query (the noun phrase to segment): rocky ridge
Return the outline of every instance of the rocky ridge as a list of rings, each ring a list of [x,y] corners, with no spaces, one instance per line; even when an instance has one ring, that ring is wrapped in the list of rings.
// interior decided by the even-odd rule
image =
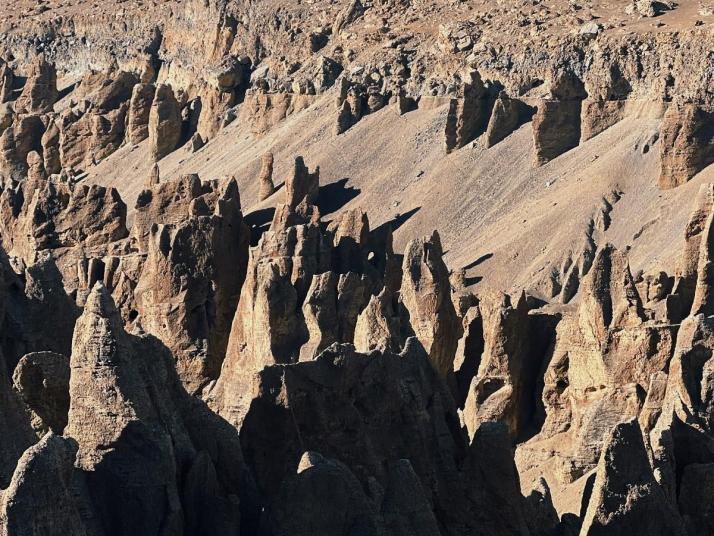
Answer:
[[[192,172],[163,178],[161,164],[182,154],[198,154],[238,121],[257,139],[267,139],[283,122],[329,100],[330,124],[338,137],[390,109],[397,118],[418,110],[442,109],[441,152],[454,156],[478,144],[490,149],[527,129],[533,143],[528,166],[545,167],[635,114],[659,120],[659,128],[640,151],[659,146],[657,189],[680,189],[712,162],[710,73],[685,68],[706,56],[706,29],[623,33],[618,18],[666,16],[684,7],[636,2],[601,24],[596,3],[557,16],[541,3],[502,5],[488,18],[472,5],[455,6],[462,20],[446,20],[435,33],[410,31],[447,11],[442,2],[350,1],[322,5],[318,26],[301,3],[187,2],[182,8],[167,1],[150,21],[130,2],[124,20],[63,11],[64,3],[30,15],[30,21],[6,20],[0,76],[0,351],[0,534],[61,534],[482,535],[707,534],[714,530],[709,496],[714,465],[711,360],[714,343],[712,277],[714,186],[700,187],[672,270],[632,271],[629,251],[606,240],[623,191],[605,191],[577,243],[545,277],[511,295],[468,280],[465,268],[450,269],[438,230],[394,247],[399,219],[375,226],[362,208],[338,206],[320,168],[298,155],[286,162],[264,151],[252,177],[202,177]],[[118,189],[86,180],[100,164],[142,147],[152,166],[129,207]],[[254,182],[258,204],[247,210],[238,183]],[[503,37],[507,28],[526,41]]]

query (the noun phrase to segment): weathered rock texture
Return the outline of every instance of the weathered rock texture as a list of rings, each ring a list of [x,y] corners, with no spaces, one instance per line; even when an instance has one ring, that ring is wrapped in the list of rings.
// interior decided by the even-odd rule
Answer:
[[[714,534],[714,264],[714,188],[701,185],[687,226],[676,214],[714,163],[708,1],[693,6],[639,0],[624,9],[593,5],[335,0],[331,2],[168,0],[150,7],[141,2],[10,2],[0,5],[0,439],[0,535],[237,535],[524,536],[618,534]],[[436,206],[445,232],[479,225],[507,245],[497,250],[470,251],[458,240],[443,243],[424,218],[413,235],[391,233],[416,212],[397,212],[417,197],[423,210]],[[669,215],[685,229],[681,258],[642,259],[637,247]],[[450,164],[452,190],[465,197],[452,211],[431,175],[436,159]],[[486,288],[483,273],[510,273],[511,264],[532,280],[514,282],[509,295]],[[343,164],[361,186],[379,194],[379,205],[339,192]],[[498,171],[499,180],[467,173],[471,166]],[[369,177],[377,161],[395,180]],[[657,214],[626,213],[648,206],[667,207]],[[459,267],[446,264],[473,254],[477,261]],[[617,176],[603,188],[593,173]],[[489,203],[473,208],[471,188]],[[277,192],[273,170],[284,175],[283,192]],[[651,185],[631,179],[641,167]],[[625,219],[640,220],[640,230],[632,232]],[[514,166],[528,167],[509,184]],[[297,153],[308,150],[313,171]],[[243,206],[237,184],[248,185]],[[401,154],[408,141],[419,154]],[[319,162],[329,183],[321,187]],[[658,16],[653,26],[637,18]],[[132,195],[129,209],[119,193]]]

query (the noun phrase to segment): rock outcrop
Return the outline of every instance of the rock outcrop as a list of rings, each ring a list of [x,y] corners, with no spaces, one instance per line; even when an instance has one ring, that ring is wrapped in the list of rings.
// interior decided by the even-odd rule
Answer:
[[[61,434],[66,426],[69,407],[69,378],[70,374],[69,359],[65,356],[52,352],[36,352],[25,355],[17,364],[13,376],[13,386],[31,412],[33,428],[39,435],[43,435],[50,430],[56,434]]]
[[[258,178],[259,184],[259,189],[258,200],[263,201],[272,195],[275,191],[275,187],[273,181],[273,164],[274,160],[273,153],[267,152],[262,156],[260,173]]]
[[[180,141],[182,124],[180,107],[170,86],[161,84],[157,87],[152,102],[149,115],[148,132],[151,154],[155,161],[160,160],[176,149]]]
[[[0,535],[226,535],[533,536],[653,533],[699,536],[714,534],[714,230],[714,186],[702,183],[688,222],[682,210],[714,162],[710,0],[691,6],[643,0],[613,10],[589,3],[495,3],[338,0],[321,2],[195,0],[159,2],[6,2],[0,5],[0,432]],[[676,229],[685,229],[683,254],[673,254]],[[306,166],[302,150],[322,169]],[[242,204],[237,185],[248,185]]]
[[[533,117],[533,132],[535,153],[534,162],[536,166],[542,165],[571,149],[579,145],[581,134],[581,108],[585,93],[582,82],[569,72],[554,77],[550,91],[550,98],[541,100],[537,105],[537,109]]]
[[[599,534],[617,535],[643,531],[649,534],[676,535],[686,534],[682,520],[666,499],[665,494],[653,477],[637,419],[616,425],[608,437],[599,461],[595,479],[580,534],[584,536],[591,536]]]
[[[714,162],[714,130],[712,126],[712,111],[703,108],[694,103],[672,103],[665,114],[661,130],[660,158],[661,168],[658,184],[661,189],[669,189],[682,185],[707,166]]]
[[[128,111],[126,139],[130,143],[137,144],[149,137],[149,127],[150,117],[155,91],[155,87],[151,84],[138,84],[133,87]]]
[[[435,232],[429,239],[414,240],[407,245],[402,269],[403,275],[400,296],[409,317],[409,321],[419,341],[423,345],[436,369],[446,378],[453,370],[453,361],[458,341],[461,336],[461,328],[451,299],[448,271],[442,259],[443,253],[439,235]]]
[[[15,108],[16,112],[34,114],[44,113],[52,111],[54,105],[58,99],[57,78],[56,68],[42,56],[38,56],[37,60],[32,65],[22,92],[15,103]]]
[[[231,324],[244,278],[248,257],[249,232],[243,221],[237,184],[233,178],[203,195],[192,200],[180,223],[152,224],[148,243],[148,255],[135,289],[138,320],[143,329],[159,338],[171,349],[177,361],[177,370],[188,390],[194,392],[211,380],[217,379],[225,353]],[[208,203],[215,205],[212,211]]]
[[[244,474],[237,433],[211,415],[202,403],[190,397],[181,387],[169,352],[151,336],[135,337],[124,332],[121,319],[107,290],[99,282],[88,297],[83,315],[77,322],[71,360],[69,423],[64,435],[75,440],[78,446],[76,468],[85,474],[86,488],[97,522],[105,529],[124,534],[133,531],[154,535],[166,529],[171,534],[180,534],[183,527],[192,532],[227,533],[239,530],[241,519],[239,492],[250,493],[250,489],[241,485]]]

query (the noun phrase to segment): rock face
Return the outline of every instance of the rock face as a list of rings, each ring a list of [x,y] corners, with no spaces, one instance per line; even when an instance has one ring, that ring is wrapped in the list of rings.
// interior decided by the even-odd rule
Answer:
[[[16,101],[15,108],[18,113],[28,113],[33,114],[50,112],[58,99],[57,76],[55,67],[51,64],[42,56],[38,56],[37,60],[33,63],[24,88],[21,94]]]
[[[61,434],[67,423],[67,418],[69,407],[69,381],[70,371],[68,358],[60,354],[49,352],[36,352],[25,355],[18,363],[13,374],[13,386],[32,413],[32,424],[38,435],[43,435],[50,430],[57,434]]]
[[[239,491],[243,468],[236,433],[215,419],[200,402],[188,396],[182,388],[174,371],[170,354],[152,337],[136,338],[124,332],[121,319],[106,289],[99,282],[88,297],[82,317],[78,320],[70,364],[71,368],[69,421],[65,435],[74,439],[78,446],[76,466],[86,477],[86,489],[92,503],[94,514],[103,528],[122,535],[135,531],[146,534],[159,534],[165,527],[173,534],[181,533],[181,527],[218,533],[238,531],[240,523]]]
[[[600,459],[603,446],[602,439],[618,423],[639,415],[653,376],[666,371],[674,350],[676,327],[664,322],[646,321],[642,303],[630,272],[626,256],[607,244],[598,253],[581,289],[583,299],[576,310],[564,314],[557,326],[555,344],[543,377],[542,400],[545,416],[538,434],[519,447],[516,459],[522,473],[545,474],[550,486],[567,489],[585,481]]]
[[[190,392],[200,389],[206,382],[217,379],[225,353],[231,324],[245,275],[249,237],[249,232],[243,222],[237,184],[233,178],[219,187],[215,185],[201,196],[192,199],[180,221],[152,224],[148,241],[148,255],[136,287],[138,321],[147,332],[156,336],[170,348],[177,360],[177,371]],[[166,188],[177,186],[167,182]],[[153,195],[151,190],[144,193]]]
[[[479,3],[340,0],[317,2],[194,0],[95,2],[0,2],[0,432],[0,535],[531,536],[618,534],[714,535],[714,187],[706,182],[714,156],[710,0],[691,6],[643,0],[613,10],[593,3]],[[485,230],[477,249],[456,235],[470,226]],[[682,256],[672,256],[671,241],[684,228]],[[691,197],[695,206],[686,225],[681,209]],[[637,19],[677,9],[650,24]],[[447,156],[433,143],[441,135]]]
[[[309,204],[313,204],[317,201],[317,197],[319,189],[319,168],[314,172],[310,172],[306,166],[302,157],[297,157],[294,164],[293,173],[285,180],[286,203],[290,208],[295,209],[304,200]]]
[[[91,534],[82,518],[81,507],[86,505],[78,502],[73,491],[75,484],[73,463],[77,450],[76,443],[71,439],[64,438],[49,431],[36,445],[29,448],[21,457],[8,488],[4,490],[0,502],[0,533],[4,535],[16,534],[23,535],[45,534],[50,535],[73,534],[80,536]]]
[[[10,101],[13,93],[15,78],[14,73],[7,63],[3,62],[0,62],[0,104]]]
[[[669,106],[664,117],[661,134],[660,156],[661,168],[658,185],[662,189],[670,189],[682,185],[714,161],[714,130],[712,126],[712,112],[693,103],[674,103]]]
[[[137,144],[149,137],[149,125],[151,112],[155,91],[155,87],[150,84],[138,84],[133,87],[128,113],[126,138],[129,143]]]
[[[652,473],[637,420],[632,420],[614,427],[603,450],[598,466],[595,479],[580,534],[586,536],[601,534],[616,535],[644,531],[649,534],[686,535],[681,518],[673,509]]]
[[[20,398],[11,388],[9,379],[6,373],[7,367],[4,358],[0,355],[0,395],[2,402],[2,407],[0,411],[0,424],[6,432],[5,436],[0,444],[0,478],[2,482],[2,487],[6,488],[10,483],[15,467],[24,451],[33,444],[36,439],[31,426],[31,420],[29,412]]]
[[[535,153],[534,162],[536,166],[542,165],[571,149],[579,145],[581,134],[581,108],[585,93],[582,82],[569,72],[554,76],[550,91],[550,98],[541,100],[533,117],[533,132]]]
[[[504,139],[528,120],[533,115],[533,111],[524,103],[516,99],[512,99],[502,91],[499,94],[494,104],[485,134],[485,147],[491,147]]]
[[[407,245],[402,269],[403,275],[401,290],[401,299],[409,315],[409,320],[418,339],[428,353],[435,368],[446,378],[453,370],[453,360],[461,329],[450,295],[450,286],[447,268],[442,259],[443,254],[439,234],[435,233],[427,240],[414,240]]]
[[[168,85],[159,85],[156,89],[149,113],[148,132],[151,154],[155,161],[160,160],[171,152],[178,146],[181,135],[181,110],[172,90]]]
[[[258,180],[259,182],[259,192],[258,197],[259,201],[263,201],[272,195],[275,191],[275,187],[273,181],[273,166],[274,158],[272,153],[268,152],[263,155],[261,159],[261,167]]]
[[[532,343],[529,339],[529,317],[524,295],[515,306],[507,295],[491,295],[480,301],[479,307],[482,317],[482,328],[484,344],[479,366],[470,386],[464,409],[464,421],[469,432],[472,436],[483,422],[500,421],[506,423],[513,438],[522,435],[532,410],[530,397],[534,391],[533,378],[540,366],[537,358],[531,350]]]
[[[478,72],[472,70],[466,76],[463,86],[463,97],[450,100],[445,133],[446,153],[465,146],[465,145],[486,131],[491,109],[494,103],[494,99],[490,94],[489,90],[484,84]]]
[[[241,435],[247,462],[252,466],[267,495],[279,497],[269,515],[278,534],[334,533],[336,519],[349,519],[348,527],[360,527],[360,534],[409,534],[433,534],[438,525],[442,533],[457,534],[479,527],[486,534],[496,534],[503,530],[510,534],[525,534],[521,496],[518,491],[512,462],[497,466],[505,471],[498,476],[495,463],[499,456],[492,450],[499,434],[486,432],[467,448],[458,426],[450,395],[420,345],[412,338],[401,355],[375,353],[369,356],[356,354],[350,346],[332,346],[315,361],[290,365],[274,365],[261,372],[259,393],[243,423]],[[420,428],[407,425],[397,434],[388,423],[399,414],[419,417],[430,423],[428,435],[419,441],[413,434]],[[305,493],[319,493],[327,486],[336,494],[327,511],[317,510],[304,500]],[[311,453],[303,454],[301,448],[314,449],[319,444],[352,469],[354,473],[338,462],[331,462]],[[393,394],[407,384],[416,397],[411,402]],[[493,486],[499,479],[510,484],[509,491],[496,494]],[[488,452],[495,453],[489,464],[480,458]],[[437,524],[427,506],[431,502],[437,513]],[[358,411],[357,399],[369,404]],[[367,499],[361,489],[374,490]],[[336,428],[331,425],[336,420],[344,424]],[[409,458],[409,465],[395,458]],[[342,527],[337,534],[349,534]],[[449,455],[438,457],[437,450]]]

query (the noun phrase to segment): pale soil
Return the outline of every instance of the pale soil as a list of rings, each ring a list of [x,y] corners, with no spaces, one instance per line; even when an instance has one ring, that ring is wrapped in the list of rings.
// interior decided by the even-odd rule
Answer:
[[[347,181],[329,190],[333,200],[350,199],[342,208],[360,207],[368,213],[372,227],[411,214],[395,234],[395,249],[400,252],[409,239],[439,230],[450,268],[473,266],[466,272],[471,283],[483,276],[483,284],[511,292],[530,287],[581,245],[588,220],[595,215],[603,197],[613,190],[622,192],[622,199],[613,207],[611,228],[594,236],[598,245],[608,241],[620,248],[629,247],[633,271],[663,268],[672,273],[683,242],[683,231],[699,184],[714,179],[714,171],[710,167],[681,188],[661,192],[657,187],[659,143],[643,154],[642,145],[657,131],[661,109],[645,105],[633,115],[539,169],[531,165],[532,137],[529,123],[489,150],[473,144],[446,156],[442,145],[446,108],[427,111],[418,110],[399,117],[391,107],[366,117],[343,135],[334,136],[334,95],[331,91],[308,109],[290,117],[259,140],[238,120],[194,155],[179,149],[161,162],[162,181],[183,173],[197,172],[205,180],[232,174],[239,180],[244,212],[249,213],[282,200],[282,191],[260,205],[255,204],[259,158],[267,149],[275,152],[275,182],[280,185],[295,155],[303,155],[310,169],[320,165],[322,186]],[[123,148],[91,171],[90,181],[117,187],[129,206],[130,213],[150,168],[146,141],[139,146]]]

